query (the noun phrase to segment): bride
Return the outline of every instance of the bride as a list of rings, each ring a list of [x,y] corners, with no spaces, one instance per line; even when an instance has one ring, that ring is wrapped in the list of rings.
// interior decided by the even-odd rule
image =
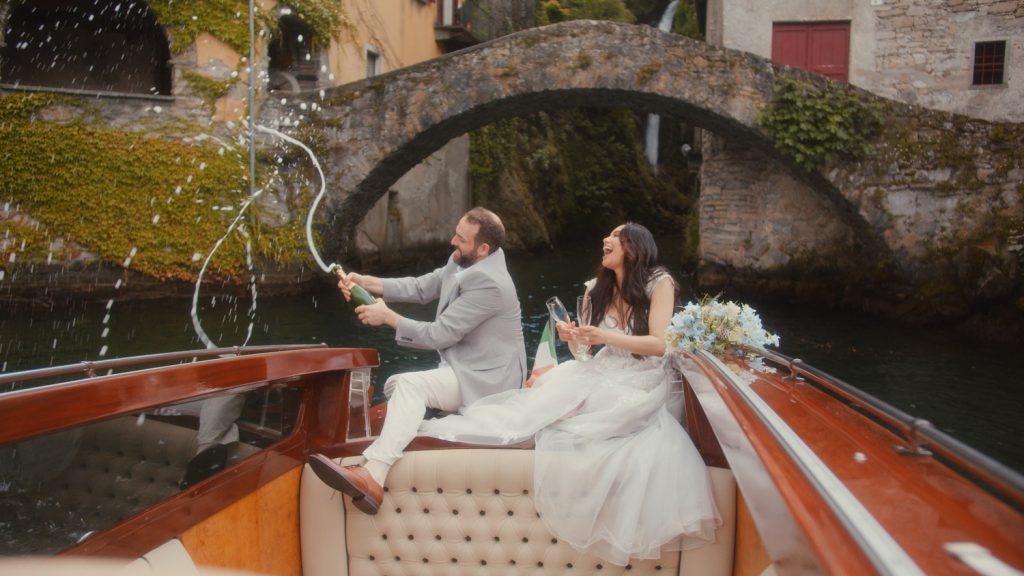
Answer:
[[[671,549],[690,548],[714,541],[714,530],[721,522],[712,497],[708,472],[692,441],[666,408],[670,378],[661,359],[665,351],[664,334],[674,308],[677,286],[667,271],[656,265],[657,248],[649,230],[630,222],[616,227],[603,241],[603,253],[597,277],[586,283],[594,312],[589,326],[558,322],[558,334],[575,351],[577,343],[604,346],[592,359],[569,361],[542,375],[533,388],[509,391],[484,398],[464,408],[461,414],[423,422],[419,434],[455,441],[501,446],[535,439],[534,493],[537,510],[550,532],[575,548],[621,566],[633,559],[659,559],[663,546]]]

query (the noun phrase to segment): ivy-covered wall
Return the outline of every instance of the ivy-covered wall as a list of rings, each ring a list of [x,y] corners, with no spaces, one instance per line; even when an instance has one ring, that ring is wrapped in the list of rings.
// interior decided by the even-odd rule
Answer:
[[[192,141],[128,132],[89,122],[91,103],[83,98],[37,93],[0,96],[0,198],[14,209],[11,220],[2,224],[6,237],[22,241],[8,242],[3,260],[9,265],[36,261],[73,260],[87,252],[106,262],[115,263],[158,278],[191,280],[218,239],[224,235],[248,194],[246,159],[205,139]],[[249,225],[258,256],[287,260],[304,257],[300,249],[301,231],[296,227],[271,228]],[[222,245],[213,261],[213,277],[236,278],[244,271],[244,244],[237,238]],[[69,119],[64,121],[44,120],[47,114]],[[281,246],[291,246],[292,250],[280,251]],[[54,246],[64,247],[54,255]]]
[[[1024,334],[1024,154],[1018,144],[1024,140],[1024,125],[991,123],[879,99],[862,90],[792,70],[779,69],[772,100],[759,117],[782,161],[748,145],[709,134],[705,141],[700,204],[701,235],[699,281],[708,290],[745,288],[763,297],[767,294],[879,312],[916,322],[958,323],[986,339],[1013,341]],[[830,205],[810,185],[827,180],[842,197]]]
[[[166,29],[171,37],[171,53],[176,54],[189,48],[195,41],[199,32],[207,32],[225,42],[240,54],[245,55],[249,54],[249,2],[245,0],[149,0],[150,7],[156,16],[158,23]],[[352,25],[345,12],[343,3],[326,0],[278,0],[277,5],[290,7],[296,16],[312,29],[314,38],[323,43]],[[255,14],[259,37],[266,37],[276,26],[276,21],[271,14],[260,8],[260,2],[256,2]]]
[[[248,2],[241,0],[149,0],[150,11],[167,34],[176,71],[174,98],[150,101],[115,98],[87,98],[50,93],[0,92],[0,224],[0,271],[9,281],[15,273],[43,273],[47,267],[69,265],[120,266],[159,279],[193,280],[205,258],[228,229],[250,194],[247,144],[238,124],[212,122],[218,98],[245,93],[245,59],[238,59],[240,69],[231,74],[212,74],[188,55],[201,31],[211,34],[242,56],[249,53]],[[216,252],[206,279],[241,281],[247,264],[244,243],[248,237],[258,261],[280,267],[310,264],[301,215],[308,193],[290,190],[274,204],[253,202],[240,222],[243,233],[233,233]],[[323,42],[342,34],[350,24],[342,4],[327,0],[282,0]],[[259,154],[258,183],[269,192],[286,188],[275,174],[282,158],[271,151]],[[258,37],[268,38],[276,25],[272,14],[256,5]],[[0,14],[6,16],[25,1],[0,2]]]

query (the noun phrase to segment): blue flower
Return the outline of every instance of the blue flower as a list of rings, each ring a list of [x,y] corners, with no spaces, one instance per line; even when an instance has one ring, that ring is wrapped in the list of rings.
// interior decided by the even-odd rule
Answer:
[[[689,302],[674,314],[666,331],[666,343],[670,349],[686,352],[698,349],[707,350],[716,354],[723,354],[728,346],[745,345],[753,347],[779,346],[779,335],[769,333],[763,328],[761,320],[754,309],[746,304],[740,304],[730,301],[723,303],[714,298],[706,296],[699,302]]]

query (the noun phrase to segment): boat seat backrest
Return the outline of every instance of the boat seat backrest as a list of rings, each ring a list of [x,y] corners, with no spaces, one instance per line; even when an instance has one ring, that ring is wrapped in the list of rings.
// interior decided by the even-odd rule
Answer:
[[[63,443],[47,447],[50,460],[56,465],[34,471],[37,480],[32,489],[19,496],[19,502],[36,502],[30,524],[48,526],[51,533],[37,533],[22,553],[53,553],[74,543],[73,538],[86,532],[104,530],[149,507],[177,494],[189,460],[196,454],[195,429],[147,418],[129,416],[91,424],[62,434]],[[254,447],[239,443],[231,447],[228,460],[236,460],[256,451]]]
[[[351,501],[325,485],[306,466],[300,488],[300,522],[303,568],[305,576],[412,573],[426,575],[439,574],[680,574],[708,576],[731,574],[735,523],[735,486],[730,470],[711,469],[716,502],[724,520],[714,544],[688,551],[664,551],[660,559],[637,561],[624,568],[581,553],[554,537],[541,521],[533,503],[533,451],[530,449],[451,449],[409,452],[391,469],[382,506],[377,516],[364,515],[352,506]]]

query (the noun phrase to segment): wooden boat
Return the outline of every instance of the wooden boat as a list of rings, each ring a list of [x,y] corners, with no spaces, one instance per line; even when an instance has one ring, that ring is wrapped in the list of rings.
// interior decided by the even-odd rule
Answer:
[[[680,377],[681,419],[711,469],[716,500],[726,520],[713,545],[619,567],[581,555],[546,531],[532,505],[532,453],[529,447],[481,448],[419,438],[391,472],[380,514],[367,517],[318,480],[304,463],[311,451],[343,459],[360,454],[382,421],[382,409],[369,407],[368,371],[379,363],[375,350],[316,347],[267,347],[189,352],[98,362],[0,377],[0,384],[79,374],[85,378],[0,394],[0,466],[5,490],[0,496],[0,542],[4,555],[41,554],[50,559],[0,559],[0,574],[83,573],[95,563],[104,574],[114,562],[123,573],[205,573],[216,567],[270,574],[457,574],[669,573],[686,574],[1019,574],[1024,568],[1024,485],[1022,477],[929,426],[797,360],[758,350],[759,359],[696,353],[674,358]],[[242,433],[223,469],[181,491],[178,486],[195,451],[196,418],[175,409],[183,403],[226,395],[244,393],[247,405],[238,424]]]

